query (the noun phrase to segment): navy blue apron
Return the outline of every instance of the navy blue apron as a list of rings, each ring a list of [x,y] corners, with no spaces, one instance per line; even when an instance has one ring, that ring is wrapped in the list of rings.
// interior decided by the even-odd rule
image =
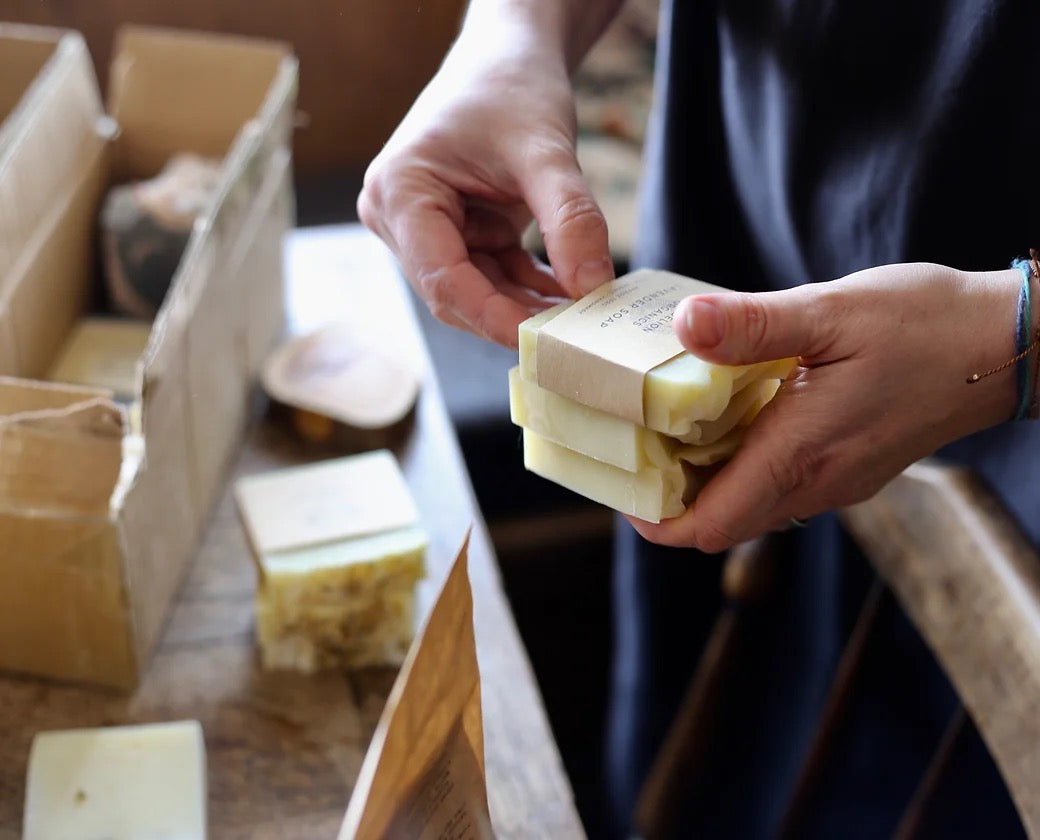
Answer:
[[[663,0],[656,100],[649,141],[637,264],[668,268],[734,289],[763,290],[832,279],[872,265],[923,260],[971,270],[1000,269],[1040,239],[1040,82],[1040,3],[1024,0]],[[788,796],[840,654],[870,581],[870,569],[831,516],[820,516],[806,530],[785,534],[785,557],[774,597],[758,616],[733,702],[720,719],[710,775],[689,791],[679,837],[769,838]],[[617,836],[624,836],[636,793],[684,690],[719,607],[719,558],[648,545],[619,521],[614,584],[615,647],[608,743],[608,782]],[[854,701],[804,828],[805,837],[877,838],[891,834],[956,704],[956,696],[922,640],[895,606],[882,613]],[[925,835],[943,837],[1016,837],[1024,834],[997,771],[974,732],[959,749]],[[951,446],[943,455],[973,465],[1003,498],[1028,534],[1040,545],[1040,423],[1009,423]]]

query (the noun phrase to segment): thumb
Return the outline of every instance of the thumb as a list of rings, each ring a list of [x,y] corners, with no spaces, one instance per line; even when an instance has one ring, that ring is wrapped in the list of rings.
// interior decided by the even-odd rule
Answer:
[[[829,312],[818,286],[806,286],[781,291],[760,293],[729,293],[691,296],[680,302],[674,313],[673,329],[685,348],[705,360],[721,364],[744,365],[791,357],[816,358],[826,353],[836,332],[834,313]]]
[[[573,297],[580,297],[615,277],[610,255],[606,221],[581,172],[572,150],[559,150],[550,155],[540,156],[538,162],[531,167],[522,189],[525,200],[540,227],[549,260],[559,284]]]

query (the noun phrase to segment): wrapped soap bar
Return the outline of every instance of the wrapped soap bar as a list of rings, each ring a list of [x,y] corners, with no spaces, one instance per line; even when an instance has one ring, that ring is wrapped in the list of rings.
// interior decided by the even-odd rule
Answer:
[[[22,835],[25,840],[75,840],[159,838],[206,839],[206,760],[202,729],[197,721],[179,721],[167,723],[43,732],[34,737],[29,759]]]
[[[427,537],[394,456],[383,450],[240,479],[236,494],[260,573],[256,599],[258,639],[263,663],[266,668],[311,671],[329,668],[356,668],[372,665],[400,665],[414,636],[415,588],[424,575]]]
[[[725,439],[706,447],[682,447],[677,458],[662,466],[650,465],[631,472],[605,462],[599,461],[552,442],[529,429],[523,429],[525,467],[532,472],[584,496],[621,512],[653,523],[680,515],[713,472],[712,467],[722,461],[735,449],[735,445]]]
[[[736,428],[749,425],[777,390],[780,381],[774,379],[755,382],[744,387],[718,419],[694,426],[689,436],[697,441],[692,445],[636,425],[630,421],[615,417],[553,393],[522,377],[517,366],[509,372],[511,420],[517,425],[531,430],[543,438],[581,454],[631,472],[650,466],[665,467],[678,460],[697,460],[697,447],[718,443],[723,444],[711,450],[716,457],[732,454],[739,444],[741,436],[728,434]]]
[[[747,366],[718,365],[703,360],[685,351],[674,334],[671,321],[676,304],[689,295],[727,290],[668,272],[641,270],[604,285],[579,301],[561,304],[536,315],[519,325],[521,375],[545,388],[581,403],[673,437],[689,436],[696,422],[717,420],[727,408],[734,394],[748,383],[761,378],[783,378],[795,367],[795,359],[778,360]]]

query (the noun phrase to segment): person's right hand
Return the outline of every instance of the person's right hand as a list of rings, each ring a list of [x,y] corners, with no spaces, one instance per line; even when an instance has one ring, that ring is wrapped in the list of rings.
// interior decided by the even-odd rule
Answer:
[[[578,166],[575,155],[576,123],[572,93],[564,59],[519,33],[497,33],[490,43],[464,31],[442,66],[369,169],[357,204],[361,221],[383,239],[395,253],[412,285],[439,319],[508,346],[517,346],[517,325],[523,320],[562,297],[578,297],[613,277],[605,221]],[[521,235],[533,216],[542,232],[551,269],[520,248]]]

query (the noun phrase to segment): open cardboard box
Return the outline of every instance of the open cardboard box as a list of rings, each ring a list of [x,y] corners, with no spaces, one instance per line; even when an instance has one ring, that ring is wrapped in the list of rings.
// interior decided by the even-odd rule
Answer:
[[[289,152],[298,68],[289,48],[279,43],[136,28],[119,33],[105,117],[83,39],[72,32],[0,25],[0,180],[0,556],[0,668],[56,678],[126,688],[135,686],[158,636],[245,423],[255,374],[284,322],[281,241],[293,218]],[[175,152],[190,151],[224,160],[220,189],[196,225],[137,368],[137,388],[129,407],[116,403],[108,391],[41,382],[75,322],[88,309],[94,283],[97,210],[106,185],[156,174]]]

